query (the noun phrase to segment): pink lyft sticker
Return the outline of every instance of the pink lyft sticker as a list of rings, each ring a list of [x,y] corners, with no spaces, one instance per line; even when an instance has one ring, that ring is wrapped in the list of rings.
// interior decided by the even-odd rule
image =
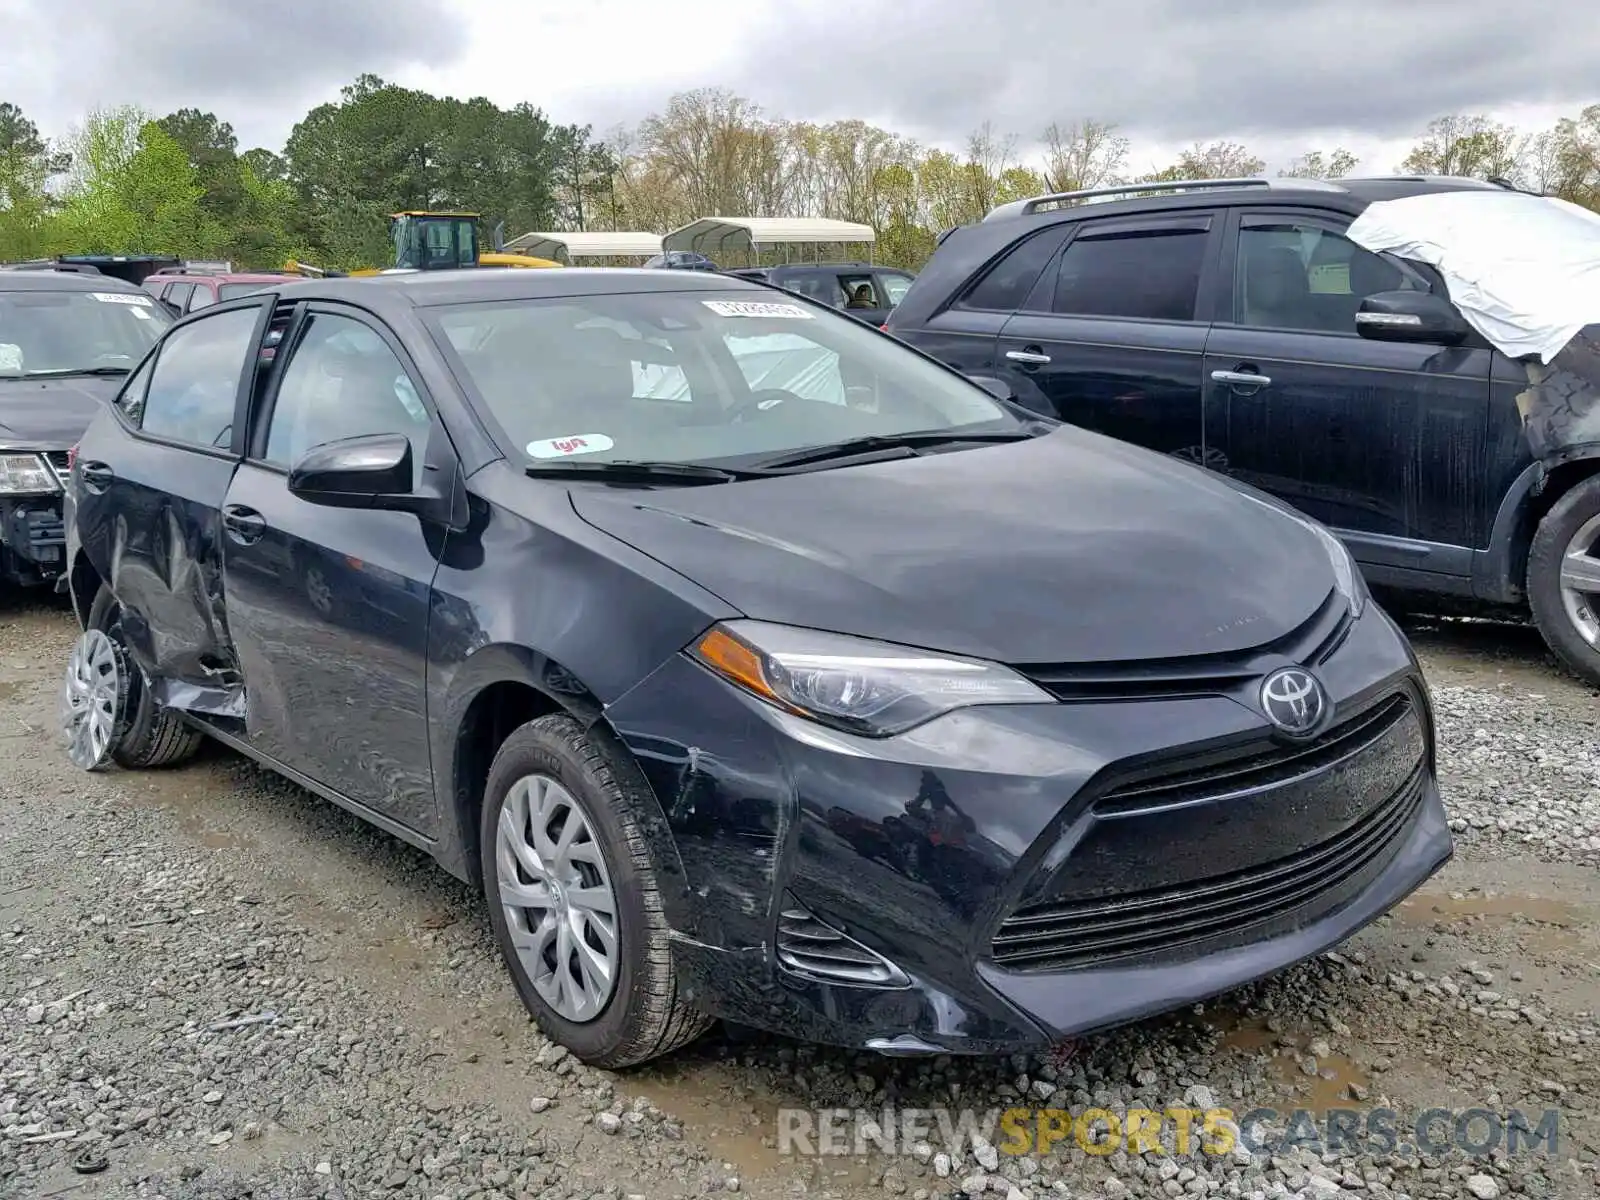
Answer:
[[[531,457],[541,459],[561,458],[579,454],[587,454],[606,451],[614,448],[614,441],[605,434],[572,435],[532,442],[524,448]]]

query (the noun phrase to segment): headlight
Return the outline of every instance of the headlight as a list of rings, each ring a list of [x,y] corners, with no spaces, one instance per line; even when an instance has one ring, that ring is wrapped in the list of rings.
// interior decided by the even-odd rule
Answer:
[[[0,454],[0,494],[30,494],[53,493],[60,491],[61,486],[41,455],[26,453]]]
[[[1364,579],[1347,546],[1338,537],[1322,526],[1309,522],[1303,522],[1315,533],[1327,552],[1334,572],[1336,589],[1347,599],[1352,618],[1359,618],[1364,608],[1368,593]]]
[[[688,649],[693,658],[731,683],[780,708],[828,726],[871,737],[884,737],[899,733],[955,709],[979,705],[1054,703],[1054,697],[1006,667],[983,661],[922,651],[858,638],[748,620],[738,620],[717,624]]]

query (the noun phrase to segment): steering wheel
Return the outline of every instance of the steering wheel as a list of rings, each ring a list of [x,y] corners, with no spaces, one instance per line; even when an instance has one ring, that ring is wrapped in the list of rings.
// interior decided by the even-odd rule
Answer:
[[[770,411],[795,396],[785,389],[771,388],[753,389],[748,397],[740,401],[727,410],[725,416],[730,423],[741,423],[749,419],[759,412]]]

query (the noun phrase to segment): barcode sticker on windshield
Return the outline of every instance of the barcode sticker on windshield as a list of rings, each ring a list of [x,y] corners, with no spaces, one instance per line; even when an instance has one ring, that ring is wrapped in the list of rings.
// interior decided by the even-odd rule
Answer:
[[[605,434],[573,435],[531,442],[524,448],[531,457],[539,459],[557,459],[574,455],[602,452],[613,448],[615,442]]]
[[[814,319],[813,315],[800,306],[784,303],[724,301],[709,300],[702,302],[704,306],[720,315],[731,317],[760,317],[794,319]]]
[[[152,306],[152,300],[147,296],[141,294],[127,293],[92,293],[93,297],[99,302],[146,307]]]

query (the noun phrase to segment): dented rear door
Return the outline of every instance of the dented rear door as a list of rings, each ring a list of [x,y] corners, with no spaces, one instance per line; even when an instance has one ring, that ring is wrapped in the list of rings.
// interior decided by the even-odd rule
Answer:
[[[136,379],[118,402],[119,421],[97,422],[78,450],[76,517],[83,548],[118,600],[126,643],[162,701],[174,707],[228,716],[242,715],[242,696],[237,659],[227,625],[222,584],[221,508],[241,455],[246,366],[253,363],[267,308],[258,301],[218,309],[172,330],[161,343],[148,376]]]

